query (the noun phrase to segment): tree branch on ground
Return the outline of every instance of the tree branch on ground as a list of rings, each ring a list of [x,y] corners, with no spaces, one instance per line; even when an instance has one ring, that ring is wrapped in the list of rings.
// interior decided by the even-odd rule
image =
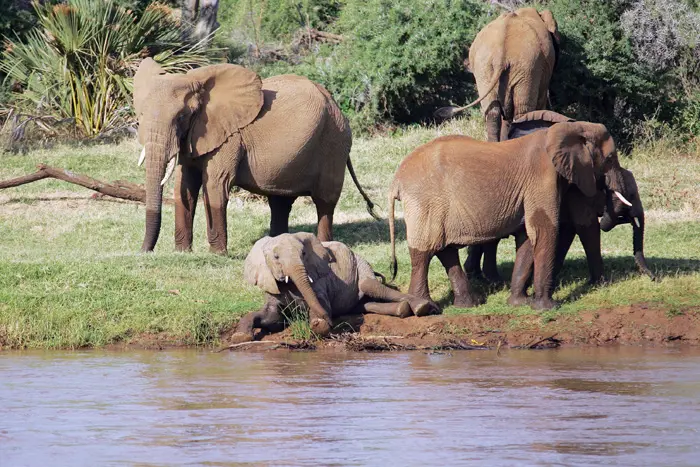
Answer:
[[[109,183],[98,180],[85,175],[78,174],[66,169],[53,167],[42,164],[38,164],[38,172],[8,180],[0,181],[0,189],[4,189],[22,185],[47,178],[53,178],[84,187],[96,191],[102,195],[138,202],[145,203],[146,199],[146,195],[145,188],[141,185],[122,180],[117,180]],[[165,203],[171,204],[173,199],[164,199]]]

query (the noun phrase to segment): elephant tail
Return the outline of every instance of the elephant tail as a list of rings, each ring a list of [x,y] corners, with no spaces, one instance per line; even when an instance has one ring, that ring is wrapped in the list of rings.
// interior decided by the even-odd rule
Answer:
[[[389,196],[389,226],[391,249],[391,271],[392,275],[391,279],[392,283],[395,279],[398,271],[398,266],[396,257],[395,238],[395,200],[400,199],[398,186],[397,186],[396,181],[392,186]]]
[[[500,71],[494,74],[494,76],[485,93],[472,102],[465,106],[461,107],[448,106],[437,109],[434,113],[434,117],[442,119],[448,119],[460,113],[465,110],[478,104],[489,95],[499,82],[504,72],[508,69],[508,65],[500,67]]]
[[[353,181],[361,195],[364,199],[366,203],[368,213],[376,220],[381,220],[381,218],[375,213],[374,208],[374,204],[365,192],[358,180],[355,173],[350,157],[348,155],[347,163],[347,167]]]

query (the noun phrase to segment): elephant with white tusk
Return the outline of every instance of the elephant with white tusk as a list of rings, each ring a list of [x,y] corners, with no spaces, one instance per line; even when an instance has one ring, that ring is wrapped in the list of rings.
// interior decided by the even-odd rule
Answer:
[[[644,212],[636,182],[632,173],[624,168],[615,173],[618,180],[606,180],[605,187],[615,185],[619,190],[599,189],[593,197],[584,196],[576,186],[570,186],[563,196],[561,208],[554,276],[560,271],[567,253],[575,236],[579,237],[584,248],[588,264],[590,283],[599,283],[603,278],[603,262],[601,253],[600,230],[607,232],[617,225],[627,223],[632,224],[634,257],[640,271],[655,280],[655,276],[648,268],[643,251],[644,221]],[[531,246],[528,242],[522,248],[522,243],[526,242],[523,230],[515,234],[518,254],[511,282],[511,296],[508,302],[517,306],[527,302],[525,291],[532,274],[532,257]],[[508,139],[520,138],[538,131],[545,131],[555,123],[575,121],[565,116],[551,111],[534,111],[521,116],[508,125]],[[497,283],[501,281],[496,268],[496,252],[499,240],[468,248],[469,254],[464,264],[465,271],[472,277],[477,277],[482,273],[479,265],[482,251],[484,255],[484,266],[483,273],[488,281]],[[597,219],[602,216],[600,223]]]
[[[257,241],[245,260],[244,272],[245,280],[266,292],[267,300],[262,309],[242,317],[231,340],[239,342],[252,341],[254,328],[273,330],[284,320],[280,310],[295,300],[303,300],[309,308],[309,318],[312,331],[322,337],[330,332],[332,319],[348,314],[373,313],[404,318],[411,315],[422,316],[439,312],[437,305],[428,300],[402,293],[385,285],[376,278],[376,274],[366,261],[340,242],[321,242],[315,235],[308,233],[295,233],[263,238]]]
[[[141,62],[134,78],[134,105],[139,122],[138,138],[144,146],[138,164],[146,163],[146,229],[141,251],[152,251],[158,239],[161,223],[163,187],[171,176],[175,176],[175,248],[182,251],[192,250],[193,220],[199,192],[203,191],[210,250],[217,253],[227,253],[227,224],[226,211],[231,187],[236,186],[267,197],[271,209],[270,236],[288,232],[288,219],[293,202],[300,196],[310,196],[316,206],[318,221],[317,233],[322,240],[331,240],[333,216],[343,186],[346,166],[372,215],[373,205],[358,183],[349,157],[352,141],[349,123],[327,90],[306,78],[294,75],[282,75],[263,80],[254,72],[233,64],[222,64],[198,68],[183,74],[168,74],[150,57]]]
[[[396,270],[394,224],[394,200],[403,201],[406,232],[412,268],[409,293],[429,300],[428,267],[433,256],[438,256],[449,277],[454,295],[454,307],[476,306],[480,300],[473,292],[459,261],[458,251],[461,247],[486,243],[520,231],[523,225],[533,247],[535,299],[531,305],[539,310],[552,308],[557,305],[552,299],[552,284],[560,219],[561,198],[572,185],[587,197],[595,196],[600,185],[611,191],[620,191],[621,171],[614,141],[604,125],[582,122],[560,122],[545,131],[538,131],[517,139],[495,143],[479,141],[465,136],[447,136],[438,138],[417,148],[403,160],[396,172],[390,189],[389,202],[390,235],[394,274]]]

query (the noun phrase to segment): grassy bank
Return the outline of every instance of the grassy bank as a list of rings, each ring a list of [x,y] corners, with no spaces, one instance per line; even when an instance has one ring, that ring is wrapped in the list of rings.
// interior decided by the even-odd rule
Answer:
[[[138,254],[144,229],[144,207],[135,203],[92,199],[89,190],[54,180],[45,180],[0,192],[0,346],[5,347],[64,347],[99,346],[150,333],[170,336],[173,340],[187,344],[210,344],[243,314],[262,305],[263,293],[242,281],[243,260],[255,240],[266,234],[269,218],[268,204],[233,195],[229,208],[229,258],[209,255],[201,203],[195,223],[194,254],[173,253],[173,207],[165,206],[162,232],[155,254]],[[631,226],[621,226],[601,236],[609,285],[592,288],[585,286],[587,271],[581,243],[574,242],[555,297],[562,302],[561,308],[544,316],[646,302],[661,304],[673,315],[700,303],[700,154],[681,151],[674,145],[660,140],[621,158],[622,164],[635,173],[647,212],[646,254],[651,268],[663,279],[659,284],[637,274],[631,254]],[[386,189],[400,160],[418,145],[442,134],[461,133],[483,138],[483,126],[476,120],[457,120],[436,128],[411,128],[392,135],[355,140],[352,156],[358,177],[384,216],[387,212]],[[142,184],[144,173],[136,164],[140,148],[134,140],[120,144],[79,148],[66,146],[19,155],[0,155],[0,180],[33,172],[38,162],[65,168],[103,180],[125,179]],[[335,236],[364,256],[380,272],[389,272],[388,225],[375,221],[367,214],[360,196],[348,177],[336,216]],[[529,308],[512,308],[506,305],[507,290],[493,290],[484,306],[469,310],[451,309],[449,283],[437,259],[431,265],[430,282],[433,298],[445,306],[444,314],[534,314]],[[298,199],[292,211],[292,230],[312,230],[315,226],[315,209],[308,199]],[[399,222],[399,273],[396,284],[407,289],[410,266],[403,227]],[[499,249],[499,266],[503,275],[509,277],[514,257],[512,238]]]

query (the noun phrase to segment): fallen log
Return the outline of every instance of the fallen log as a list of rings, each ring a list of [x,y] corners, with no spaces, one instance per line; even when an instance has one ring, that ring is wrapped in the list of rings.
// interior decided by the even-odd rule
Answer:
[[[109,183],[102,181],[64,169],[48,166],[44,164],[38,164],[38,172],[8,180],[0,181],[0,189],[10,188],[47,178],[53,178],[81,186],[96,191],[102,195],[138,202],[145,203],[146,197],[146,193],[144,187],[130,182],[119,180]],[[168,200],[164,199],[165,202],[172,202],[172,200]]]

